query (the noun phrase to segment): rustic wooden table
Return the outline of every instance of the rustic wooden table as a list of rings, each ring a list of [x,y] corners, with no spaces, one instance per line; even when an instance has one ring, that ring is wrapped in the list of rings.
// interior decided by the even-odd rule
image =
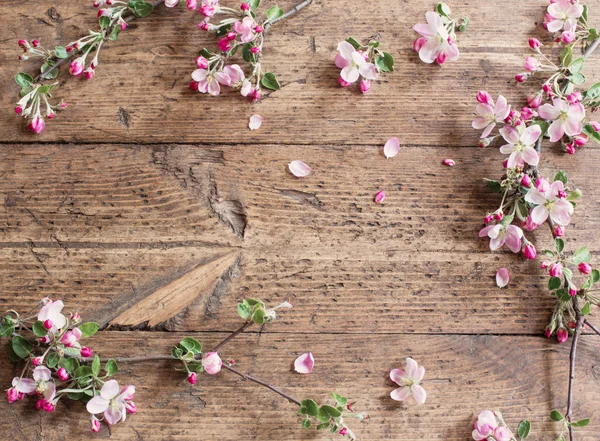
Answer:
[[[551,409],[566,406],[569,347],[541,337],[554,303],[544,289],[545,277],[536,264],[506,252],[491,253],[477,235],[484,213],[498,202],[481,181],[497,174],[500,155],[495,149],[477,149],[477,133],[471,129],[475,92],[483,88],[523,104],[527,87],[517,87],[510,78],[522,68],[529,35],[548,38],[540,27],[545,1],[451,1],[454,12],[469,15],[473,24],[460,37],[461,60],[439,67],[422,64],[411,50],[413,26],[434,2],[320,0],[270,32],[265,58],[284,86],[254,107],[233,93],[215,99],[187,89],[196,49],[215,42],[192,26],[199,20],[183,8],[158,11],[147,20],[139,20],[103,53],[95,80],[66,80],[58,95],[73,104],[36,137],[12,111],[18,89],[12,75],[33,65],[17,62],[17,38],[38,38],[48,46],[67,43],[95,25],[95,14],[88,2],[3,0],[0,4],[0,108],[0,302],[3,308],[28,309],[45,296],[59,298],[108,329],[93,336],[93,344],[104,356],[165,351],[183,335],[192,335],[210,346],[239,325],[235,301],[255,295],[275,303],[289,298],[296,307],[261,334],[255,328],[223,349],[224,356],[235,358],[240,369],[272,381],[296,397],[324,399],[334,389],[356,401],[356,409],[370,412],[372,420],[355,426],[359,440],[466,440],[479,410],[500,408],[513,428],[524,415],[531,419],[536,440],[552,440],[559,428],[547,418]],[[121,380],[136,384],[138,413],[112,431],[113,440],[266,440],[341,439],[336,436],[301,430],[294,405],[225,371],[214,377],[203,376],[195,388],[182,381],[167,361],[121,367]],[[60,406],[54,414],[37,414],[25,405],[0,403],[0,438],[8,440],[75,440],[108,438],[106,427],[97,435],[90,434],[85,410],[77,403]],[[378,81],[366,97],[337,86],[333,59],[337,42],[349,35],[365,38],[377,32],[397,61],[397,70]],[[584,193],[567,240],[600,249],[600,178],[596,169],[600,150],[591,143],[574,157],[550,151],[543,159],[542,170],[564,168]],[[578,441],[600,440],[600,369],[597,337],[582,337],[576,373],[574,414],[593,418],[590,426],[577,430]],[[422,406],[391,401],[388,370],[401,365],[408,355],[426,366],[427,402]],[[317,363],[312,376],[293,374],[290,363],[304,351],[313,351]],[[314,167],[311,176],[298,181],[287,172],[287,162],[300,158]],[[404,144],[398,157],[385,161],[380,147],[391,136],[398,136]],[[499,266],[510,266],[513,276],[509,289],[498,290],[493,279]],[[0,384],[7,388],[16,371],[4,355],[0,360]],[[246,121],[252,113],[260,113],[265,121],[261,130],[249,132]],[[599,54],[585,68],[590,78],[599,80]],[[600,0],[588,0],[594,21],[600,22]],[[381,188],[388,194],[384,205],[373,204],[373,194]],[[440,165],[444,157],[457,160],[454,169]],[[538,234],[538,249],[546,245],[547,234]]]

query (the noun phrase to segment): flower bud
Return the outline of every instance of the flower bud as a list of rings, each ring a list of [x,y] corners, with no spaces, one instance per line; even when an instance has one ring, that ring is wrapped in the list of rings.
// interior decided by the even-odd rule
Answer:
[[[489,214],[484,218],[484,223],[487,224],[491,223],[493,219],[493,216]]]
[[[563,237],[565,234],[565,230],[563,226],[559,225],[555,225],[554,230],[554,236],[557,237]]]
[[[568,292],[571,297],[575,297],[577,294],[577,289],[574,287],[569,286]]]
[[[8,402],[10,404],[18,400],[18,391],[14,388],[9,388],[6,393]]]
[[[190,89],[196,91],[197,91],[199,87],[198,82],[194,81],[191,81],[189,84]]]
[[[65,368],[64,367],[60,367],[56,373],[57,377],[62,381],[66,381],[69,379],[69,375]]]
[[[567,96],[567,101],[571,104],[576,104],[583,99],[581,92],[577,91],[575,91],[568,95]]]
[[[260,89],[255,89],[250,95],[250,101],[253,103],[259,102],[262,96]]]
[[[578,269],[581,274],[588,275],[592,272],[592,268],[590,264],[585,262],[582,262],[578,264]]]
[[[551,277],[561,277],[563,273],[562,270],[562,264],[558,263],[555,263],[551,264],[549,269],[549,273]]]
[[[206,58],[202,56],[198,56],[195,61],[198,68],[201,69],[207,69],[209,64],[207,59]]]
[[[478,146],[482,148],[489,146],[491,142],[493,139],[493,137],[489,137],[487,138],[483,138],[479,140]]]
[[[258,33],[262,33],[264,30],[263,26],[259,25],[257,25],[254,29],[255,32]]]
[[[47,114],[47,118],[49,119],[53,119],[56,115],[55,111],[54,113],[51,109],[49,109]]]
[[[39,134],[44,131],[45,127],[45,123],[44,119],[40,116],[36,116],[30,123],[28,126],[29,129],[37,134]]]
[[[44,336],[40,338],[39,337],[39,342],[43,344],[46,344],[50,342],[50,337],[48,336]]]
[[[39,40],[35,39],[31,41],[33,42],[31,43],[34,48],[37,48],[39,45]]]
[[[574,41],[575,39],[575,33],[569,30],[570,31],[564,31],[561,36],[561,41],[564,43],[570,43]]]
[[[346,427],[345,427],[343,428],[339,431],[340,436],[341,435],[346,435],[348,431]]]
[[[566,329],[561,327],[561,328],[558,329],[557,334],[557,338],[559,342],[559,343],[563,344],[564,343],[568,340],[568,332]]]
[[[415,52],[419,52],[420,50],[427,41],[428,40],[424,37],[421,37],[414,40],[413,45],[413,49]]]
[[[43,325],[46,330],[50,330],[53,326],[54,325],[52,321],[48,319],[43,322]]]
[[[202,364],[207,374],[212,375],[218,374],[220,372],[222,365],[222,361],[217,352],[210,352],[205,354],[202,360]]]
[[[15,113],[18,115],[22,113],[23,109],[22,106],[17,106],[15,109]]]
[[[585,135],[581,134],[574,138],[573,143],[574,143],[576,147],[581,147],[587,143],[588,139],[589,138]]]
[[[62,103],[61,101],[60,108],[62,109],[66,109],[67,107],[67,103],[63,101]],[[80,320],[79,314],[76,314],[79,318]]]
[[[83,358],[87,358],[92,357],[93,353],[93,351],[88,347],[82,347],[81,350],[81,355]]]
[[[246,11],[250,10],[250,5],[247,3],[243,2],[242,4],[241,2],[240,8],[242,11]]]
[[[505,168],[505,170],[508,166],[508,159],[507,159],[503,161],[503,168]]]
[[[72,75],[77,76],[81,75],[83,73],[84,69],[85,68],[83,59],[81,57],[79,58],[78,58],[72,62],[71,63],[69,67],[69,71]]]
[[[91,422],[91,431],[95,433],[99,432],[100,428],[100,421],[94,417],[92,417]]]
[[[523,120],[528,121],[532,119],[536,116],[536,112],[531,108],[527,107],[523,107],[521,111],[521,117]]]
[[[203,22],[198,25],[198,26],[201,30],[206,31],[208,31],[210,27],[209,23],[205,22]]]
[[[386,197],[386,195],[384,191],[380,191],[376,193],[374,200],[377,204],[382,204]]]
[[[523,252],[524,257],[529,260],[533,260],[536,258],[537,254],[535,246],[533,244],[529,244],[524,247]]]
[[[534,72],[539,71],[541,67],[540,63],[536,58],[532,57],[527,57],[524,65],[524,69],[530,72]]]
[[[527,98],[528,106],[533,109],[535,109],[539,108],[542,102],[542,94],[538,92],[538,93],[531,95]]]
[[[521,185],[527,188],[531,187],[532,183],[531,179],[529,175],[523,175],[520,182]]]
[[[197,8],[197,0],[186,0],[186,5],[187,9],[191,11],[195,11]]]
[[[79,313],[76,312],[71,314],[71,320],[73,323],[77,323],[81,321],[81,318]],[[66,103],[65,106],[66,108]]]
[[[189,384],[195,385],[197,381],[197,376],[195,372],[190,372],[188,375],[187,380]]]
[[[549,327],[547,327],[545,331],[545,335],[548,339],[549,338],[552,336],[552,329]]]
[[[260,47],[256,46],[254,46],[250,49],[253,54],[257,54],[261,51]]]
[[[89,80],[94,78],[95,74],[95,70],[90,68],[84,71],[84,77]]]
[[[41,357],[36,357],[32,359],[32,362],[33,366],[38,366],[43,362],[43,358]]]
[[[123,21],[121,22],[120,23],[121,31],[124,31],[127,27],[127,22]]]
[[[29,48],[29,44],[26,40],[20,39],[18,41],[19,48],[20,47],[25,51]]]
[[[500,221],[502,220],[504,216],[502,211],[496,211],[498,212],[494,213],[494,217],[496,221]]]
[[[515,80],[520,83],[524,83],[529,78],[530,74],[526,72],[527,73],[522,73],[515,75]]]
[[[540,265],[540,266],[541,269],[545,269],[549,267],[551,264],[551,262],[547,261],[542,261]]]
[[[341,77],[339,77],[338,80],[338,84],[343,87],[347,87],[351,85],[352,84],[346,81]]]
[[[131,414],[135,414],[137,411],[137,409],[135,404],[133,401],[127,400],[125,403],[125,407],[127,412]]]
[[[542,90],[547,94],[552,94],[552,88],[550,84],[548,83],[544,83],[542,87]]]
[[[445,62],[447,58],[447,57],[446,53],[442,52],[437,56],[437,57],[435,61],[438,65],[443,65]]]
[[[371,86],[371,82],[368,80],[362,80],[360,83],[360,89],[363,94],[365,94],[369,91]]]
[[[540,48],[541,44],[539,40],[535,38],[530,38],[528,42],[530,48],[536,50]]]
[[[528,216],[527,218],[524,226],[527,231],[534,231],[539,225],[534,222],[531,217],[532,216]]]

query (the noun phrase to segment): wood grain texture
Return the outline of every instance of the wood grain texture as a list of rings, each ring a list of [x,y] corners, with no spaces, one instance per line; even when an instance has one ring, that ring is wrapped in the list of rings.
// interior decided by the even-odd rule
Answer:
[[[566,379],[568,375],[568,349],[541,337],[437,336],[296,335],[292,336],[249,334],[236,339],[222,350],[222,356],[236,358],[236,368],[279,386],[296,398],[302,399],[310,397],[323,402],[333,390],[350,397],[357,411],[368,411],[372,419],[365,423],[354,422],[352,426],[361,440],[433,440],[464,441],[469,438],[473,419],[480,410],[500,408],[511,427],[516,427],[521,417],[527,416],[532,422],[534,439],[548,440],[557,435],[558,425],[547,418],[550,410],[563,405],[566,399]],[[151,362],[134,366],[121,364],[118,378],[121,384],[135,384],[138,413],[114,428],[110,440],[195,440],[200,437],[217,441],[250,440],[337,440],[340,436],[303,430],[296,415],[297,408],[271,392],[224,371],[216,376],[201,376],[196,387],[188,385],[170,362]],[[78,403],[60,404],[53,415],[35,413],[33,401],[12,404],[0,403],[0,430],[16,441],[42,438],[47,441],[67,439],[107,439],[106,427],[97,435],[90,434],[84,408]],[[600,427],[600,383],[596,358],[599,338],[585,336],[579,349],[574,412],[575,417],[592,417],[592,424],[577,430],[577,440],[595,441]],[[176,333],[142,333],[104,332],[93,338],[92,346],[107,356],[131,352],[150,354],[165,352],[183,336]],[[387,377],[388,370],[403,365],[406,356],[412,356],[426,367],[424,386],[429,394],[425,405],[395,403],[388,396],[395,386]],[[310,349],[317,359],[312,375],[300,375],[291,371],[294,357]],[[0,382],[7,385],[14,372],[3,357],[0,363]],[[193,335],[210,347],[225,335],[208,333]]]
[[[40,136],[27,133],[21,118],[8,111],[14,104],[18,88],[11,77],[21,69],[33,69],[33,64],[18,62],[17,38],[40,38],[44,45],[66,44],[96,26],[95,13],[88,5],[62,0],[43,2],[5,0],[0,5],[4,25],[0,31],[0,88],[4,91],[0,97],[2,141],[161,142],[181,142],[230,143],[245,142],[289,144],[378,144],[393,136],[399,136],[403,142],[432,145],[476,145],[478,136],[470,127],[477,89],[486,88],[494,94],[503,93],[512,102],[523,104],[533,85],[514,85],[513,76],[521,71],[525,57],[530,54],[526,41],[532,34],[551,45],[548,34],[541,26],[546,0],[489,2],[475,0],[451,2],[454,14],[471,16],[469,30],[459,36],[460,61],[440,67],[422,64],[411,50],[414,23],[424,22],[424,12],[436,2],[375,0],[367,4],[359,0],[318,0],[292,19],[273,27],[267,38],[265,61],[267,69],[276,72],[284,87],[255,107],[233,92],[219,98],[200,96],[187,87],[197,51],[203,46],[216,47],[216,40],[193,27],[200,19],[183,8],[168,10],[161,8],[147,20],[141,20],[103,51],[95,80],[67,79],[57,95],[71,103],[71,108],[49,124],[46,132]],[[350,35],[365,39],[377,32],[381,34],[382,45],[397,59],[396,72],[381,78],[366,97],[356,90],[345,90],[337,85],[338,70],[333,63],[337,43]],[[600,57],[594,57],[585,65],[590,81],[599,79]],[[248,118],[255,113],[263,115],[264,123],[259,132],[247,131]],[[586,1],[593,12],[599,10],[600,0]],[[279,3],[287,9],[295,3],[287,0]]]

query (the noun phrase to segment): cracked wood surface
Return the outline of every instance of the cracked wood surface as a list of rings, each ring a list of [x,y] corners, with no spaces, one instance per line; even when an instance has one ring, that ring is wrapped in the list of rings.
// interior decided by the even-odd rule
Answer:
[[[500,408],[513,428],[524,415],[532,419],[536,440],[552,440],[560,429],[548,419],[549,410],[565,406],[569,349],[540,337],[554,304],[545,291],[546,277],[535,264],[507,252],[489,253],[486,242],[475,237],[485,212],[499,202],[481,180],[498,174],[501,155],[494,149],[476,149],[477,133],[470,128],[476,91],[485,88],[522,104],[530,86],[514,86],[510,80],[523,64],[528,36],[536,35],[546,44],[549,37],[533,24],[542,20],[545,1],[508,2],[455,1],[453,12],[471,16],[469,31],[460,35],[461,61],[440,68],[421,64],[410,48],[412,24],[422,21],[429,5],[418,1],[375,0],[367,6],[357,0],[319,0],[269,33],[265,59],[284,86],[255,107],[230,92],[217,99],[190,92],[186,86],[198,47],[217,43],[192,27],[199,19],[183,9],[162,11],[135,23],[104,51],[94,81],[67,80],[56,95],[72,104],[39,137],[28,133],[12,111],[0,113],[0,306],[28,311],[41,297],[64,298],[68,310],[77,307],[84,318],[97,320],[105,328],[89,344],[102,355],[168,352],[171,345],[190,331],[208,347],[241,325],[234,308],[239,299],[256,295],[274,304],[289,299],[295,306],[273,325],[241,337],[223,349],[223,356],[236,358],[240,370],[272,382],[301,399],[310,396],[323,401],[332,390],[348,395],[373,416],[369,424],[353,424],[361,440],[466,440],[477,411]],[[195,439],[278,441],[339,438],[300,429],[294,408],[269,392],[223,372],[216,377],[204,377],[193,389],[163,362],[121,367],[119,382],[136,384],[139,413],[114,429],[110,439],[157,441]],[[0,29],[0,106],[10,110],[17,90],[12,75],[34,65],[17,63],[17,38],[40,38],[43,45],[65,44],[95,24],[95,13],[86,3],[2,1],[3,25]],[[583,193],[566,240],[570,250],[587,243],[597,258],[600,178],[591,165],[600,161],[600,150],[591,144],[571,158],[552,151],[542,157],[542,172],[564,168]],[[349,35],[367,37],[380,31],[384,48],[397,58],[397,71],[382,78],[366,97],[337,86],[333,58],[337,42]],[[61,404],[53,415],[33,413],[29,405],[0,403],[0,429],[16,440],[106,439],[108,431],[90,435],[84,409],[77,403]],[[576,370],[575,417],[592,417],[592,425],[578,430],[577,440],[596,441],[599,423],[598,337],[585,336],[580,351]],[[411,355],[426,367],[427,404],[419,407],[391,402],[387,373]],[[310,349],[318,359],[314,376],[298,376],[290,371],[294,357]],[[391,135],[406,143],[397,157],[386,161],[380,149]],[[298,180],[285,167],[296,158],[313,166],[311,176]],[[509,266],[512,280],[507,290],[494,287],[495,270]],[[0,384],[7,385],[18,371],[0,356]],[[266,120],[259,131],[248,132],[246,119],[257,112]],[[600,55],[585,65],[590,81],[596,78]],[[549,244],[546,231],[533,234],[539,249]],[[384,205],[373,204],[373,195],[382,188],[388,194]],[[458,162],[452,169],[440,165],[445,157]],[[587,1],[592,11],[600,11],[600,0]],[[279,3],[286,10],[294,2],[286,0]]]

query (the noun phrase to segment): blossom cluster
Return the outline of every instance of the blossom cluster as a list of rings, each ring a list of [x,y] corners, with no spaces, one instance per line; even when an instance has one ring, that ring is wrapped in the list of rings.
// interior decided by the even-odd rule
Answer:
[[[371,87],[371,81],[376,80],[381,73],[394,71],[394,59],[392,55],[379,49],[380,43],[376,38],[369,40],[366,44],[362,44],[353,37],[349,37],[344,41],[340,42],[337,47],[338,53],[335,58],[335,65],[342,70],[337,82],[343,87],[348,87],[360,80],[359,84],[360,90],[363,94],[367,93]]]
[[[479,413],[478,417],[474,424],[474,429],[472,433],[473,440],[478,441],[516,441],[517,439],[513,434],[504,421],[502,415],[498,410],[494,412],[487,410]],[[524,420],[519,423],[517,435],[519,440],[523,440],[528,437],[532,426],[528,420]]]

